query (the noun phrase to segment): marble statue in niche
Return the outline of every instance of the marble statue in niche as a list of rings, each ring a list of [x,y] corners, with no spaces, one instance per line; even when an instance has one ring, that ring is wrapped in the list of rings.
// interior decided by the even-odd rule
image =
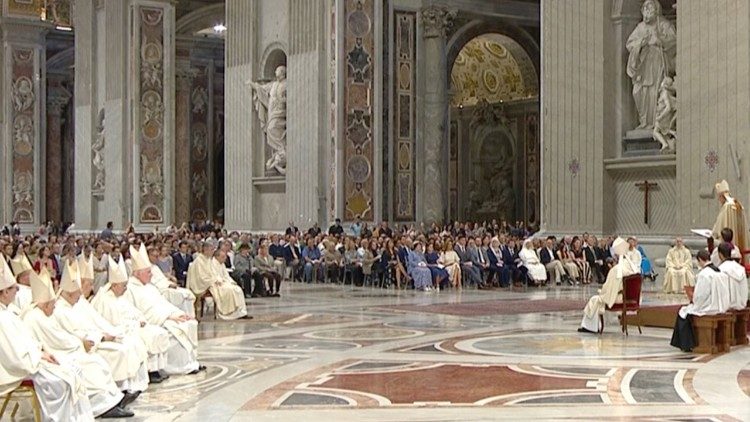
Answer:
[[[253,99],[258,116],[265,134],[267,145],[272,149],[271,156],[265,163],[267,171],[275,171],[282,175],[286,175],[286,121],[287,113],[286,66],[280,66],[275,70],[276,80],[266,83],[247,81],[254,93]]]
[[[660,3],[656,0],[645,0],[641,8],[643,20],[639,23],[630,35],[626,43],[626,47],[629,53],[627,64],[627,74],[631,78],[633,87],[633,96],[638,113],[639,123],[636,129],[653,130],[660,87],[665,77],[674,75],[676,54],[676,33],[674,25],[663,16]]]
[[[676,121],[677,101],[673,78],[666,76],[661,83],[656,110],[656,114],[653,133],[654,139],[661,143],[661,151],[674,151],[675,147],[676,131]]]
[[[105,174],[104,151],[104,144],[105,140],[104,136],[105,120],[105,110],[101,109],[99,112],[97,121],[96,136],[91,148],[92,148],[93,181],[92,186],[92,196],[103,196],[105,189]]]

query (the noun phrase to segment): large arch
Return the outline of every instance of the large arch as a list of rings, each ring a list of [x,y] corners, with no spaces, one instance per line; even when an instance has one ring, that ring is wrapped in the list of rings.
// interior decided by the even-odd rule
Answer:
[[[207,30],[211,30],[215,25],[224,23],[226,17],[225,4],[222,2],[212,5],[206,6],[191,12],[183,16],[176,22],[175,33],[178,35],[186,35],[191,36],[204,34],[208,35],[211,32],[204,32]]]

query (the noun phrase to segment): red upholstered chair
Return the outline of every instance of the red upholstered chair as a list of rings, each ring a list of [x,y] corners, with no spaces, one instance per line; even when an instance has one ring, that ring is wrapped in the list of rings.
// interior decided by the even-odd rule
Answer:
[[[750,263],[748,262],[750,259],[750,250],[743,250],[741,251],[742,259],[740,263],[741,263],[745,269],[746,273],[746,276],[750,277]]]
[[[623,298],[622,303],[616,303],[611,307],[607,307],[605,311],[620,312],[621,331],[628,335],[627,320],[627,316],[628,312],[637,312],[640,308],[642,277],[641,273],[628,276],[624,277],[622,281],[623,287],[621,291]],[[600,327],[601,325],[600,335],[604,330],[604,317],[600,314]],[[639,333],[642,334],[642,330],[640,324],[640,319],[637,319]]]
[[[6,394],[0,410],[0,420],[2,420],[8,405],[14,394],[18,395],[18,393],[25,393],[30,396],[35,422],[42,422],[41,407],[35,391],[35,387],[33,383],[30,379],[24,379],[18,387]],[[19,403],[16,403],[10,415],[10,419],[14,420],[19,407]]]

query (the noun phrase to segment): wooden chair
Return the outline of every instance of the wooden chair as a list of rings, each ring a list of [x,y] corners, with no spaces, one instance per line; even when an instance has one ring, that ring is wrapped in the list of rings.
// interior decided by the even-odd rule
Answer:
[[[616,303],[611,307],[606,307],[606,311],[616,312],[620,312],[620,318],[621,330],[627,337],[628,333],[627,316],[628,312],[636,312],[640,309],[641,291],[642,283],[643,279],[641,274],[634,274],[629,276],[624,277],[622,281],[623,287],[620,292],[623,298],[622,303]],[[600,324],[601,328],[599,334],[602,334],[604,330],[604,316],[600,314]],[[639,334],[642,334],[642,331],[639,318],[637,318]]]
[[[734,316],[726,314],[695,316],[691,316],[691,320],[696,344],[692,351],[695,353],[702,353],[713,354],[721,352],[728,352],[733,336],[732,328],[734,323]]]
[[[212,298],[213,304],[213,308],[214,318],[216,319],[217,314],[216,303],[212,296],[210,290],[206,290],[202,295],[196,297],[195,306],[195,315],[200,319],[202,319],[204,315],[204,309],[206,305],[206,298]]]
[[[22,381],[18,387],[6,394],[2,405],[0,408],[0,420],[2,420],[8,405],[14,394],[21,393],[29,394],[31,402],[35,422],[42,422],[41,409],[40,403],[35,391],[35,387],[32,381],[28,379]],[[19,407],[19,403],[15,403],[9,419],[14,420]]]

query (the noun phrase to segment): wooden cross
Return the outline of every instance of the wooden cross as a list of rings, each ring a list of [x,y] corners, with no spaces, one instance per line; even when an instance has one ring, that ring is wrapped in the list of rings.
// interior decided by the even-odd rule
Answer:
[[[644,192],[644,224],[649,225],[649,192],[654,188],[658,187],[658,183],[651,183],[646,180],[643,182],[637,183],[635,184],[638,188]]]

